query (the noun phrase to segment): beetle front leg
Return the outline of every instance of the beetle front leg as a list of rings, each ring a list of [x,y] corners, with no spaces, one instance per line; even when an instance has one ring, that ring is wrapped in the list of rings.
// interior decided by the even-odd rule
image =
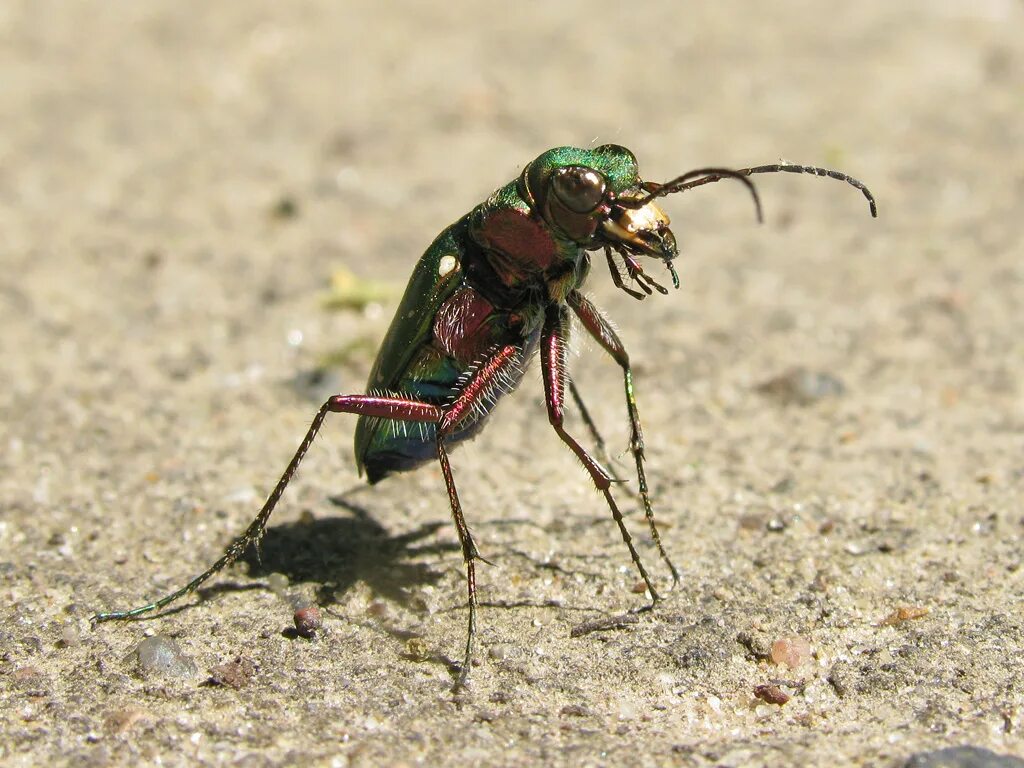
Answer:
[[[615,287],[623,291],[637,300],[642,300],[651,293],[649,288],[643,293],[626,286],[623,280],[617,264],[614,260],[613,253],[610,247],[605,246],[604,251],[606,255],[607,263]]]
[[[575,453],[589,473],[595,485],[603,494],[633,561],[655,603],[661,598],[641,560],[611,492],[612,477],[594,458],[590,456],[564,428],[564,400],[567,378],[565,357],[569,328],[569,317],[565,306],[555,304],[548,309],[541,341],[541,362],[549,421],[561,439]]]
[[[674,587],[681,581],[680,573],[667,554],[658,531],[650,498],[644,465],[644,440],[633,385],[632,372],[628,354],[615,331],[592,303],[578,291],[573,291],[568,297],[568,303],[589,333],[611,356],[623,370],[626,399],[631,427],[630,448],[635,460],[640,494],[651,534],[658,548],[660,555],[672,573]]]
[[[219,560],[180,589],[154,602],[128,610],[95,614],[92,618],[93,622],[130,618],[160,609],[195,590],[211,577],[237,560],[250,545],[257,545],[264,533],[268,520],[289,483],[297,471],[328,413],[346,413],[417,422],[438,422],[442,415],[442,407],[407,398],[360,395],[334,395],[321,406],[296,452],[260,511],[241,536],[231,543]]]

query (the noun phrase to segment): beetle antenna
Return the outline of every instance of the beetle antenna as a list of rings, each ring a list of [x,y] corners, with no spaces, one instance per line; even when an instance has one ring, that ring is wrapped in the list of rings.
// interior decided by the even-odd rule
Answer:
[[[663,184],[648,181],[642,185],[648,195],[637,199],[616,201],[622,208],[639,209],[654,199],[725,178],[735,178],[746,186],[754,201],[757,222],[763,222],[763,214],[759,195],[752,181],[746,177],[753,172],[764,172],[754,169],[735,170],[726,168],[710,167],[692,170]]]
[[[692,178],[698,172],[690,172],[664,185],[651,185],[652,196],[642,200],[641,205],[657,196],[682,191],[718,181],[724,178],[746,177],[753,174],[782,172],[815,175],[842,181],[861,191],[868,202],[871,216],[877,218],[877,205],[874,197],[865,184],[853,177],[837,171],[820,167],[780,163],[735,170],[713,169],[706,169],[701,178]],[[669,187],[671,191],[664,191]]]
[[[797,165],[785,163],[766,165],[741,170],[738,172],[748,174],[784,172],[822,176],[844,182],[861,191],[868,202],[871,216],[877,219],[877,205],[874,197],[866,185],[857,179],[844,173],[829,169],[812,166]]]

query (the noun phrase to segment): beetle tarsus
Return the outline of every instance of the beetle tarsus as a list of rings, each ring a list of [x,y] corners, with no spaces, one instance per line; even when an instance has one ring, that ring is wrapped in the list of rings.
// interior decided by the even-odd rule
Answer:
[[[624,542],[636,567],[640,574],[652,601],[652,606],[663,599],[651,579],[633,543],[632,538],[624,522],[622,515],[609,490],[605,488],[604,493],[605,497]]]
[[[668,290],[659,283],[644,271],[642,265],[634,258],[628,254],[622,253],[621,256],[626,269],[630,277],[645,291],[646,295],[653,295],[653,290],[657,290],[661,295],[668,295]]]
[[[473,656],[473,652],[477,630],[477,601],[474,559],[466,562],[467,570],[469,622],[463,660],[459,668],[456,679],[451,689],[452,693],[457,692],[466,687]]]
[[[606,245],[604,249],[610,273],[615,287],[623,291],[632,297],[638,300],[643,300],[651,292],[643,293],[635,290],[625,285],[617,262],[615,262],[612,249]]]

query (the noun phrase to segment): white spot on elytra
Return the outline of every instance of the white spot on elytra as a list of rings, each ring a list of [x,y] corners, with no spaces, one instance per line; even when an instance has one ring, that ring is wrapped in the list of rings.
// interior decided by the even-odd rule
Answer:
[[[439,263],[439,267],[438,272],[439,276],[443,277],[455,270],[458,265],[456,257],[450,254],[442,257]]]

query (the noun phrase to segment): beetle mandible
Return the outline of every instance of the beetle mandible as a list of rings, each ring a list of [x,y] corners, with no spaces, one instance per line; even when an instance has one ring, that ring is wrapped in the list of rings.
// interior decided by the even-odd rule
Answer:
[[[644,443],[628,353],[614,329],[581,290],[591,268],[591,252],[603,251],[614,285],[636,299],[669,291],[645,271],[638,257],[650,257],[668,269],[674,287],[680,286],[673,262],[679,252],[666,215],[654,201],[658,198],[729,178],[741,181],[752,195],[758,220],[762,218],[759,196],[749,177],[755,174],[785,172],[824,176],[849,183],[866,196],[872,217],[877,215],[875,200],[865,185],[844,173],[817,167],[779,163],[740,169],[710,167],[693,170],[665,183],[643,182],[633,152],[611,143],[593,148],[559,147],[544,152],[525,167],[520,175],[441,233],[419,260],[372,368],[366,394],[331,396],[320,408],[291,461],[255,519],[213,565],[182,588],[154,602],[129,610],[96,614],[93,621],[129,618],[160,609],[190,592],[259,543],[270,516],[329,412],[356,414],[355,459],[371,485],[392,473],[407,471],[436,459],[440,464],[467,571],[469,617],[465,649],[454,686],[464,685],[472,659],[477,617],[476,561],[481,558],[462,511],[447,450],[479,432],[498,400],[517,387],[532,356],[539,349],[548,418],[559,438],[573,451],[604,498],[654,604],[661,599],[633,543],[611,491],[614,476],[564,428],[566,397],[571,396],[599,449],[604,445],[567,371],[566,348],[573,316],[622,369],[639,495],[653,541],[677,584],[681,576],[664,548],[656,526],[644,468]]]

